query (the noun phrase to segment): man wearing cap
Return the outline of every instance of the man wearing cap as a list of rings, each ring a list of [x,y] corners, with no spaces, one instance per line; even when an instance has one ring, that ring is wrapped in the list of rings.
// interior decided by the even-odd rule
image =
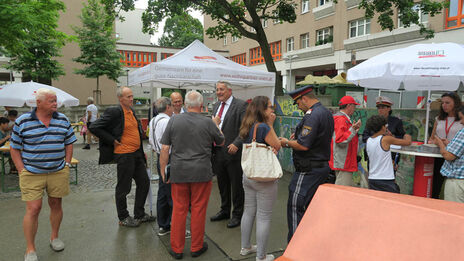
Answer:
[[[352,124],[350,117],[352,116],[356,108],[356,105],[360,105],[350,96],[343,96],[339,103],[339,112],[334,115],[334,130],[331,143],[331,157],[329,163],[331,169],[335,171],[336,179],[335,185],[353,186],[352,174],[358,170],[357,163],[358,139],[358,132],[362,122],[359,119],[356,123]]]
[[[330,158],[330,145],[331,139],[334,129],[334,123],[332,113],[319,102],[315,95],[311,86],[305,86],[289,93],[300,110],[306,113],[297,126],[294,134],[291,135],[290,140],[280,137],[282,148],[293,148],[293,160],[295,168],[289,187],[289,196],[287,206],[287,215],[289,232],[288,235],[288,242],[291,239],[319,185],[324,183],[328,176],[330,170],[328,162]]]
[[[402,139],[405,133],[403,126],[402,120],[398,118],[391,115],[392,113],[391,106],[392,108],[393,103],[390,98],[384,96],[380,96],[376,98],[376,105],[379,115],[385,117],[387,120],[387,132],[385,135],[393,136],[397,138],[401,138]],[[366,128],[362,135],[362,139],[365,144],[368,138],[375,133]],[[395,170],[397,169],[397,165],[399,161],[399,154],[395,153],[392,153],[392,158],[395,162]],[[365,157],[367,160],[367,153],[365,153]]]

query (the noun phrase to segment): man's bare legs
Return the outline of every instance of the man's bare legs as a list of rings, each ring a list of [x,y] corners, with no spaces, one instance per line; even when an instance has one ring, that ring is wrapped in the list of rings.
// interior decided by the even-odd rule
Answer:
[[[37,232],[38,226],[38,216],[40,212],[42,205],[42,198],[37,200],[29,201],[26,202],[26,213],[23,220],[23,230],[27,245],[26,253],[35,252],[35,236]]]
[[[49,196],[48,201],[50,208],[50,212],[51,234],[50,241],[54,240],[54,239],[58,238],[59,230],[63,216],[62,203],[62,198],[58,198],[50,197]]]

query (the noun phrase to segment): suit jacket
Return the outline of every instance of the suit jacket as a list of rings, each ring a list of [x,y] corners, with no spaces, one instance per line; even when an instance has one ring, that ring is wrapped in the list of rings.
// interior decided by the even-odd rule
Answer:
[[[248,105],[245,101],[238,99],[234,97],[227,111],[223,121],[221,129],[225,137],[225,142],[224,146],[215,148],[215,153],[223,152],[226,158],[231,159],[241,159],[241,152],[243,141],[239,136],[239,131],[246,109]],[[231,143],[238,147],[239,151],[234,155],[230,155],[227,151],[227,146],[231,144]],[[213,111],[213,115],[217,115],[216,114],[221,104],[219,101],[214,104]]]
[[[120,106],[111,107],[106,109],[102,117],[98,119],[89,126],[89,130],[96,136],[99,138],[99,152],[100,150],[99,164],[114,163],[114,141],[116,140],[120,141],[123,133],[125,121],[124,118],[123,108],[119,105]],[[142,142],[143,138],[143,134],[142,127],[140,122],[137,118],[132,108],[131,109],[137,122],[140,136],[140,149],[143,155],[143,146]]]

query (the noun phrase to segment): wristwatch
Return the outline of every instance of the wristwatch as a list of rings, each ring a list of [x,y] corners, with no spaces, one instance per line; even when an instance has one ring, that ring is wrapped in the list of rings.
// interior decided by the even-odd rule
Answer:
[[[289,145],[289,141],[286,141],[285,146],[287,148],[291,147]]]
[[[71,167],[71,164],[69,162],[65,162],[65,166],[70,167]]]

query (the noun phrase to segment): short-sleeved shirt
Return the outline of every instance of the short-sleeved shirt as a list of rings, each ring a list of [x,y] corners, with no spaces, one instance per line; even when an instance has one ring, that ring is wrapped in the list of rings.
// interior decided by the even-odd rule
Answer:
[[[256,142],[261,143],[268,145],[265,141],[265,138],[271,129],[266,123],[261,123],[258,127],[256,135]],[[248,137],[245,139],[244,143],[251,143],[252,141],[254,129],[257,124],[254,124],[250,130]]]
[[[91,117],[89,121],[91,123],[97,120],[98,109],[95,104],[89,104],[86,108],[86,112],[85,119],[88,120],[88,113],[90,110],[91,114]]]
[[[0,140],[4,139],[8,134],[8,132],[5,132],[4,134],[4,132],[0,130]],[[0,143],[0,146],[2,146],[7,142],[5,141],[2,143]]]
[[[319,102],[318,102],[309,109],[297,126],[295,132],[295,137],[300,145],[310,148],[306,151],[301,151],[293,150],[293,158],[296,171],[307,169],[310,167],[310,161],[330,161],[330,145],[334,129],[334,122],[332,113]]]
[[[213,143],[222,144],[224,140],[223,135],[211,119],[198,113],[190,112],[176,115],[170,118],[161,140],[161,144],[171,146],[171,153],[170,162],[171,166],[170,179],[171,183],[182,183],[205,182],[210,181],[213,175],[211,161],[212,149]]]
[[[460,179],[464,179],[464,129],[462,129],[456,133],[456,134],[449,144],[447,145],[446,150],[451,153],[457,157],[454,161],[445,161],[440,171],[443,176],[450,178]]]
[[[56,112],[53,113],[49,126],[47,127],[36,117],[36,109],[32,110],[34,111],[23,114],[16,120],[11,137],[10,144],[11,148],[21,150],[21,155],[24,166],[30,173],[41,174],[55,172],[64,168],[65,164],[65,146],[74,143],[76,139],[70,122],[64,114]]]

